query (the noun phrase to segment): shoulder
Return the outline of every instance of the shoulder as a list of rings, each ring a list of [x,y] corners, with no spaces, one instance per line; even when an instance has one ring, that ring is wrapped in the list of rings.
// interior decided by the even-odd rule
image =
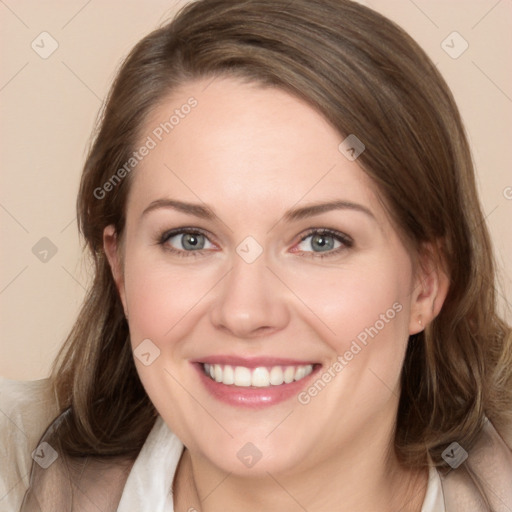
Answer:
[[[481,497],[483,493],[489,501],[492,510],[500,511],[512,510],[512,465],[511,432],[510,425],[497,425],[486,419],[485,423],[478,439],[474,445],[466,451],[462,450],[465,457],[465,462],[460,469],[458,465],[443,478],[443,487],[446,510],[456,512],[469,510],[476,511],[489,510],[484,505]]]
[[[58,413],[56,400],[50,380],[46,379],[35,381],[17,381],[0,378],[0,509],[5,510],[15,510],[19,508],[28,485],[32,461],[31,455],[36,448],[39,440],[50,423]]]
[[[500,423],[493,421],[492,424],[496,431],[496,435],[499,435],[504,442],[511,451],[512,449],[512,410],[505,420]]]
[[[512,488],[509,483],[512,482],[512,448],[510,425],[507,426],[494,424],[488,419],[485,424],[480,438],[476,445],[472,450],[474,464],[479,467],[480,473],[484,474],[486,480],[495,484],[497,489],[507,490],[506,499],[507,506],[512,506]]]

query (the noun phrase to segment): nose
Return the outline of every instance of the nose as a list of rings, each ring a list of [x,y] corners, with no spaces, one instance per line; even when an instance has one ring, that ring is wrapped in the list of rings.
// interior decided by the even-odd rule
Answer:
[[[217,294],[210,310],[210,319],[215,328],[224,331],[237,338],[249,339],[271,334],[285,328],[290,319],[289,300],[286,287],[267,266],[263,255],[251,264],[235,255],[232,269],[221,282],[217,288]]]

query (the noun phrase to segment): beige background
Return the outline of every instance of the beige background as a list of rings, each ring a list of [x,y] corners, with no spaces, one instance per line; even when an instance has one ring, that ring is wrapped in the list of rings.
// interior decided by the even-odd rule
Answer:
[[[140,38],[167,19],[175,9],[187,2],[152,0],[148,2],[136,1],[28,1],[1,0],[0,5],[0,37],[3,50],[0,71],[0,104],[1,112],[0,227],[2,240],[0,282],[0,376],[19,379],[38,379],[47,375],[53,358],[72,325],[88,283],[87,269],[82,260],[74,213],[76,192],[87,145],[96,115],[121,59]],[[492,234],[502,275],[501,301],[504,307],[512,300],[512,231],[509,226],[512,215],[512,61],[511,0],[414,0],[370,0],[363,3],[385,14],[407,30],[429,54],[449,83],[459,104],[473,148],[482,200]],[[51,49],[51,37],[58,43],[58,49],[45,60],[31,48],[32,42],[40,53]],[[49,246],[47,241],[39,242],[44,237],[50,240],[57,252],[48,252],[45,263],[40,260]],[[469,46],[458,58],[452,58],[445,49],[454,55],[464,48],[466,41]],[[46,31],[51,36],[39,36]]]

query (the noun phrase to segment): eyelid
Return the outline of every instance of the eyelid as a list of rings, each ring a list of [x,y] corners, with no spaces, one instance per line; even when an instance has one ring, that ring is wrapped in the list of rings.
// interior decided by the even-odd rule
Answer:
[[[301,243],[308,238],[314,235],[327,235],[331,236],[342,244],[342,246],[332,250],[322,252],[308,251],[291,251],[298,253],[302,256],[317,258],[323,258],[338,255],[341,251],[346,250],[352,247],[354,243],[353,239],[346,234],[333,229],[325,228],[310,228],[307,232],[301,235],[298,241],[294,245],[294,247]],[[194,227],[181,227],[164,231],[157,239],[157,243],[162,246],[167,250],[179,256],[200,256],[213,250],[211,249],[202,249],[191,251],[180,250],[166,244],[169,239],[177,235],[190,234],[204,235],[211,244],[216,245],[209,233],[200,228]]]
[[[306,233],[301,236],[299,242],[303,241],[310,236],[317,234],[324,235],[329,235],[333,237],[346,244],[353,244],[352,238],[345,234],[339,231],[328,228],[310,228]]]
[[[179,227],[181,228],[176,228],[164,231],[159,237],[160,241],[163,243],[172,237],[177,235],[184,234],[199,234],[204,236],[213,243],[210,239],[210,235],[204,230],[200,228],[192,227]]]
[[[163,249],[179,257],[189,257],[200,256],[213,250],[211,249],[200,249],[192,251],[188,251],[177,249],[167,243],[170,238],[180,235],[188,234],[203,235],[211,244],[216,245],[215,242],[210,239],[211,237],[205,230],[195,227],[181,227],[164,231],[162,234],[158,235],[156,241],[158,245],[162,246]]]
[[[354,243],[353,239],[346,234],[333,229],[325,228],[310,228],[306,234],[301,235],[300,239],[294,246],[298,245],[311,236],[316,235],[327,235],[331,236],[341,243],[342,245],[335,249],[323,252],[307,251],[295,251],[300,257],[323,258],[334,257],[339,255],[342,252],[353,247]]]

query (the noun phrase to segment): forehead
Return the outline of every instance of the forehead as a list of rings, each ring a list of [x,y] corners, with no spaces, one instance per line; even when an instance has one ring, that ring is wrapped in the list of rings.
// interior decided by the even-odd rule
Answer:
[[[310,201],[342,199],[360,202],[379,210],[375,185],[355,161],[350,161],[338,148],[344,137],[338,133],[326,119],[305,102],[280,89],[245,83],[229,78],[218,78],[212,81],[199,81],[187,83],[159,104],[148,118],[141,132],[140,143],[151,140],[152,148],[137,166],[130,196],[131,203],[146,203],[166,196],[186,198],[193,201],[201,200],[217,206],[229,201],[231,205],[253,208],[254,212],[290,206],[301,201]]]

